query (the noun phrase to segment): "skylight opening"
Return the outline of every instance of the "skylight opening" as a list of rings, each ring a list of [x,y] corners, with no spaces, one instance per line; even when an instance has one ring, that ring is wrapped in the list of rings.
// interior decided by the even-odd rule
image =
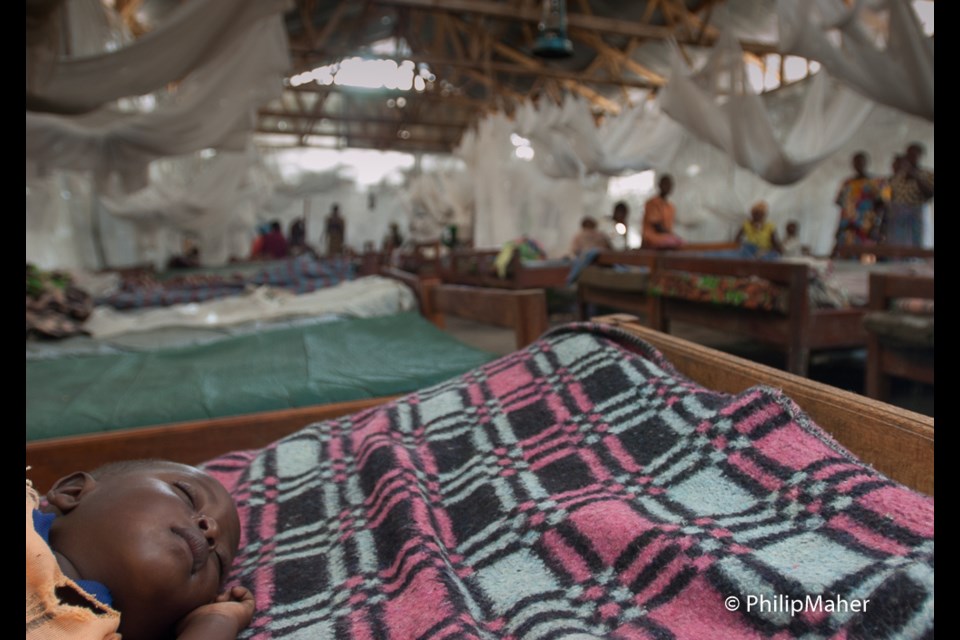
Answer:
[[[354,56],[329,65],[325,65],[290,77],[289,84],[295,87],[314,82],[320,85],[334,85],[371,89],[383,89],[405,91],[415,90],[419,92],[426,90],[436,81],[436,77],[425,63],[417,64],[408,59],[399,61],[389,58],[365,58]]]

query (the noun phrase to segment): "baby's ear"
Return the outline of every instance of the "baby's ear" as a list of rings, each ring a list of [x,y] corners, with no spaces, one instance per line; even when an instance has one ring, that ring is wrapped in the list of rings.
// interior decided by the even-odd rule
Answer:
[[[66,514],[78,505],[85,494],[96,485],[97,481],[87,472],[75,472],[58,480],[46,494],[47,502],[62,514]]]

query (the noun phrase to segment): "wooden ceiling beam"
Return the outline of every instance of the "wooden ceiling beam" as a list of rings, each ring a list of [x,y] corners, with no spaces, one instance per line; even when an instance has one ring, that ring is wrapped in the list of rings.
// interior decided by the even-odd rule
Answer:
[[[316,120],[328,120],[332,122],[355,123],[364,123],[382,125],[395,125],[400,127],[421,126],[464,129],[473,123],[465,121],[448,122],[433,120],[415,121],[404,119],[393,119],[381,117],[347,116],[332,114],[322,114],[315,116],[310,114],[292,113],[280,110],[262,109],[258,115],[297,120],[309,119]]]
[[[465,13],[483,15],[505,20],[539,23],[541,17],[540,12],[534,8],[489,0],[368,0],[372,3],[386,6],[409,7],[454,15]],[[600,16],[567,12],[568,28],[579,28],[599,33],[620,35],[653,39],[665,39],[674,38],[684,44],[700,44],[706,46],[712,45],[716,38],[708,35],[704,42],[697,42],[694,37],[678,33],[668,26],[647,24]],[[776,52],[776,47],[770,44],[750,41],[741,41],[741,46],[744,50],[762,54]]]
[[[301,23],[302,23],[306,34],[306,38],[310,43],[311,49],[314,48],[317,34],[314,28],[313,21],[310,14],[314,7],[315,0],[300,0],[297,4]]]
[[[530,69],[542,72],[547,68],[542,62],[527,55],[501,42],[493,40],[487,31],[481,31],[457,18],[451,17],[453,24],[465,31],[475,33],[485,40],[498,54],[513,60]],[[576,81],[566,79],[559,81],[566,89],[587,98],[591,103],[607,112],[618,113],[622,106]],[[519,96],[521,100],[525,97]]]
[[[624,52],[608,44],[597,34],[583,29],[573,29],[569,31],[571,37],[586,44],[594,49],[599,53],[609,56],[617,60],[620,64],[642,77],[647,79],[652,86],[660,87],[666,85],[666,78],[632,59]]]
[[[291,86],[284,87],[284,91],[325,94],[332,93],[342,93],[346,95],[369,96],[376,94],[383,98],[396,97],[408,97],[411,92],[400,90],[379,89],[375,90],[347,86],[333,85],[319,85],[314,82],[295,87]],[[486,102],[453,93],[445,95],[440,91],[434,90],[415,93],[418,100],[427,100],[438,101],[457,106],[461,106],[481,110],[488,106]]]
[[[459,140],[415,137],[403,138],[396,136],[390,136],[371,134],[323,133],[315,133],[309,135],[302,146],[315,146],[308,143],[310,138],[329,138],[347,141],[351,147],[354,141],[366,141],[370,143],[379,143],[377,148],[417,147],[417,150],[424,150],[429,147],[432,151],[449,152]],[[296,139],[299,135],[297,133],[264,126],[260,124],[256,129],[257,133],[280,135],[288,135]]]
[[[339,27],[343,17],[350,5],[349,0],[341,0],[334,10],[331,16],[315,39],[312,40],[312,47],[314,51],[323,51],[331,35]]]
[[[660,85],[647,81],[621,78],[617,77],[600,77],[584,72],[567,71],[550,67],[538,68],[533,68],[529,66],[498,62],[486,62],[470,60],[461,60],[429,55],[414,55],[407,58],[417,63],[425,63],[435,68],[446,67],[463,67],[481,70],[489,69],[495,72],[518,75],[541,76],[557,79],[574,81],[584,83],[622,85],[629,87],[648,88]]]

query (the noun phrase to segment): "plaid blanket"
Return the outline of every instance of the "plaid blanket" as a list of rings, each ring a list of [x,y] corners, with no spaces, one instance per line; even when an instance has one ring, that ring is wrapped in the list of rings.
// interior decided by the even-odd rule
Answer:
[[[229,454],[206,465],[230,488],[238,502],[243,525],[242,548],[231,579],[254,589],[258,611],[244,638],[786,638],[876,638],[933,637],[933,501],[873,471],[842,448],[776,389],[756,386],[736,396],[709,392],[679,375],[655,349],[619,330],[578,324],[555,329],[533,345],[447,382],[349,417],[315,424],[262,450]]]
[[[350,259],[340,257],[318,260],[307,254],[262,269],[253,274],[203,275],[182,276],[163,281],[139,279],[125,284],[123,289],[97,299],[96,304],[110,306],[117,309],[136,309],[202,302],[239,294],[247,288],[266,285],[287,290],[297,294],[308,293],[346,281],[356,279],[356,267]]]

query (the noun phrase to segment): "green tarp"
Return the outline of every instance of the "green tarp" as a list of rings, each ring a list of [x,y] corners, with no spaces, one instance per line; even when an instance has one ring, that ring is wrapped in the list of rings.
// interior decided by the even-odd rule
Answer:
[[[139,352],[26,361],[26,440],[110,431],[125,428],[245,414],[406,393],[452,378],[497,357],[465,345],[440,330],[414,312],[383,317],[346,320],[228,338],[204,345]]]

